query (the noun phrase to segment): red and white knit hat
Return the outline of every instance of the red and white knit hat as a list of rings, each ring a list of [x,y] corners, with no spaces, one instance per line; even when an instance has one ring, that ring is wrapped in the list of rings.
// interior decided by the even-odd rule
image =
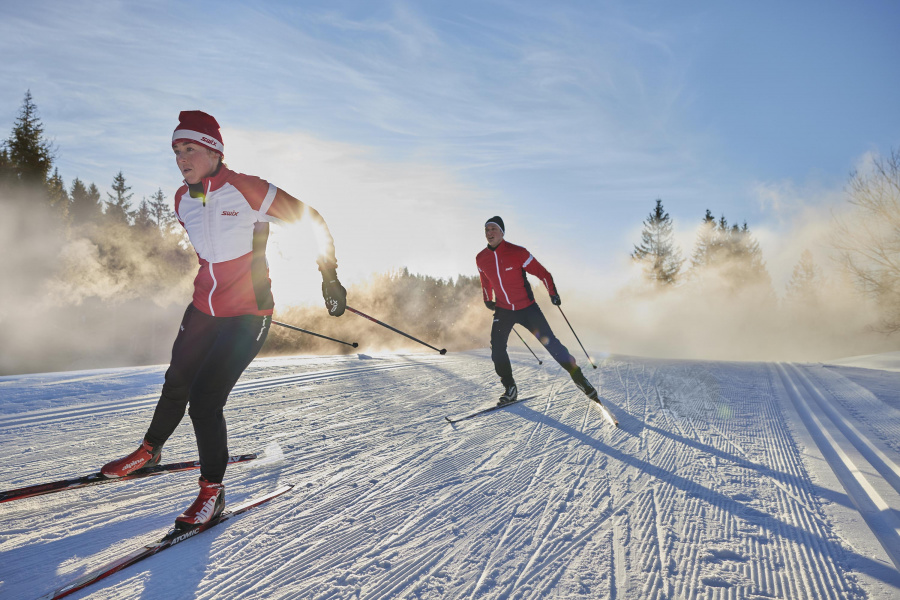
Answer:
[[[179,141],[191,141],[206,146],[224,156],[224,147],[218,123],[211,115],[201,111],[182,111],[179,116],[179,124],[173,134],[172,145]]]

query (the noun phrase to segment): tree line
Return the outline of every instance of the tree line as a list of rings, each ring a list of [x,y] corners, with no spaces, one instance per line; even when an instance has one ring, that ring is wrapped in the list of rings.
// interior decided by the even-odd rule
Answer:
[[[0,307],[26,307],[40,312],[39,327],[33,322],[6,318],[0,309],[0,338],[14,342],[21,339],[23,351],[0,356],[0,374],[40,370],[166,362],[181,312],[191,297],[191,283],[197,271],[197,258],[162,189],[136,203],[124,173],[117,171],[107,192],[77,177],[66,185],[55,164],[58,149],[48,140],[31,92],[27,92],[9,136],[0,145],[0,202],[18,217],[8,239],[0,239],[3,249],[18,260],[0,263],[4,285],[0,291]],[[405,270],[372,276],[371,281],[351,287],[350,294],[384,319],[434,341],[461,349],[483,346],[484,326],[477,333],[465,323],[475,308],[482,309],[479,278],[462,276],[453,280],[413,274]],[[330,319],[320,305],[312,307],[282,307],[278,316],[305,328],[336,336],[354,337],[360,324],[353,319]],[[336,352],[342,348],[331,343],[319,344],[318,339],[275,328],[261,353]],[[386,335],[376,327],[364,336],[385,348],[404,347],[403,337]],[[93,354],[95,361],[86,363],[83,354]]]
[[[26,226],[30,236],[37,230],[47,231],[50,243],[86,241],[95,247],[94,257],[98,268],[116,282],[115,291],[119,299],[151,295],[155,286],[183,284],[196,261],[161,188],[149,198],[143,198],[137,207],[133,206],[133,195],[122,170],[115,174],[109,191],[103,196],[95,183],[88,183],[77,177],[67,186],[55,165],[56,149],[47,139],[34,99],[28,91],[9,135],[0,148],[0,198],[30,224]],[[88,282],[72,280],[84,273],[57,271],[57,284],[79,287]]]
[[[0,356],[0,374],[39,370],[165,362],[197,268],[197,259],[161,188],[136,203],[123,171],[115,172],[108,192],[77,177],[67,185],[55,165],[57,149],[48,141],[31,92],[27,92],[9,136],[0,143],[0,198],[10,218],[0,224],[0,246],[10,259],[0,263],[0,336],[19,350]],[[776,307],[778,302],[760,245],[747,223],[739,225],[707,210],[700,220],[694,247],[686,259],[675,242],[672,220],[659,198],[643,225],[641,240],[630,254],[653,289],[661,290],[689,289],[724,303],[750,298],[756,307]],[[900,154],[894,153],[865,172],[852,174],[847,193],[853,211],[837,222],[831,245],[842,273],[881,308],[880,330],[892,333],[900,330]],[[441,345],[460,349],[484,346],[489,313],[482,309],[478,277],[466,276],[446,280],[402,271],[373,275],[370,281],[351,287],[350,293],[381,318]],[[782,304],[808,308],[824,301],[830,278],[807,250],[798,258]],[[281,307],[280,317],[299,326],[346,338],[354,337],[351,319],[325,319],[319,307]],[[263,352],[335,352],[337,348],[298,334],[274,330]],[[364,336],[390,349],[404,341],[376,329]],[[40,319],[13,319],[16,310],[27,310]],[[92,352],[93,363],[80,357]]]
[[[643,224],[641,243],[635,245],[631,258],[641,266],[645,279],[660,287],[676,286],[697,280],[712,273],[728,288],[733,291],[752,286],[771,286],[771,279],[768,273],[759,243],[752,234],[746,222],[741,226],[729,223],[723,214],[718,220],[708,208],[699,226],[694,249],[688,262],[684,260],[674,240],[674,224],[669,214],[665,211],[661,199],[657,199],[655,207]]]
[[[846,191],[850,209],[834,218],[828,243],[834,265],[838,267],[835,277],[827,277],[825,268],[815,261],[809,249],[803,250],[787,284],[783,301],[785,307],[799,308],[809,313],[827,303],[827,295],[835,290],[835,278],[853,281],[856,292],[872,300],[879,309],[877,330],[889,334],[900,332],[900,153],[893,151],[889,157],[875,159],[867,171],[851,173]],[[697,229],[694,249],[688,261],[684,259],[675,241],[673,220],[665,210],[661,199],[656,199],[654,208],[643,222],[640,244],[635,244],[630,258],[641,268],[643,280],[659,291],[681,288],[712,288],[723,293],[723,301],[749,295],[775,307],[777,298],[759,243],[745,221],[741,226],[730,224],[723,214],[717,219],[708,208]]]

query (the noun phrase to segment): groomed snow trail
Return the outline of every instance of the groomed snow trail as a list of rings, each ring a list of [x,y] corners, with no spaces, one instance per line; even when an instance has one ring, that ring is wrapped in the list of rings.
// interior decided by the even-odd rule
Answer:
[[[226,407],[231,453],[259,451],[276,441],[285,453],[283,462],[230,467],[226,480],[228,502],[237,502],[291,481],[299,485],[288,495],[75,594],[72,598],[109,598],[510,599],[567,598],[604,599],[900,598],[895,525],[900,509],[900,421],[899,374],[871,376],[823,366],[673,361],[613,357],[587,373],[621,424],[612,429],[555,363],[538,366],[529,353],[512,353],[520,393],[535,398],[452,426],[444,420],[493,403],[500,390],[487,351],[441,356],[423,354],[263,359],[251,364]],[[137,446],[151,416],[165,367],[0,378],[0,489],[83,474]],[[197,491],[193,474],[175,474],[0,504],[0,598],[34,598],[164,532]],[[187,417],[164,449],[164,460],[189,460],[197,453]],[[863,513],[862,528],[849,537],[832,515],[834,506]]]

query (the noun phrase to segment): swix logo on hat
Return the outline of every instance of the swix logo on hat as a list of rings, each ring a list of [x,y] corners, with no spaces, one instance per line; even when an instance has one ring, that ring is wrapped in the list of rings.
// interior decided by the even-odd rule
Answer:
[[[204,112],[196,111],[182,111],[179,116],[179,124],[173,134],[172,143],[182,140],[196,142],[222,154],[224,153],[224,146],[220,131],[220,126],[212,116]]]

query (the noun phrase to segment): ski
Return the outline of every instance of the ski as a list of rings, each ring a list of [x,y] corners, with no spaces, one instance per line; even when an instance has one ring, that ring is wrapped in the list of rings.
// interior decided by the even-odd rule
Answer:
[[[452,419],[449,417],[444,417],[448,422],[452,424],[456,423],[476,417],[499,409],[505,408],[533,398],[536,396],[530,396],[528,397],[518,398],[517,400],[503,404],[497,404],[461,417],[456,419]]]
[[[617,420],[609,409],[609,408],[603,405],[599,398],[589,397],[591,401],[591,404],[595,406],[601,413],[605,419],[612,425],[617,428],[620,426]]]
[[[34,485],[6,491],[0,492],[0,503],[47,494],[86,487],[99,484],[129,480],[170,473],[197,469],[201,468],[198,460],[186,462],[166,464],[140,469],[124,477],[108,478],[99,472],[76,478]],[[228,464],[240,463],[256,459],[258,455],[254,453],[229,457]]]
[[[69,595],[144,559],[154,555],[253,508],[265,503],[287,492],[293,488],[294,484],[286,484],[266,494],[246,501],[224,511],[217,517],[206,523],[185,531],[174,529],[160,539],[75,579],[71,582],[43,596],[38,600],[55,600]]]

